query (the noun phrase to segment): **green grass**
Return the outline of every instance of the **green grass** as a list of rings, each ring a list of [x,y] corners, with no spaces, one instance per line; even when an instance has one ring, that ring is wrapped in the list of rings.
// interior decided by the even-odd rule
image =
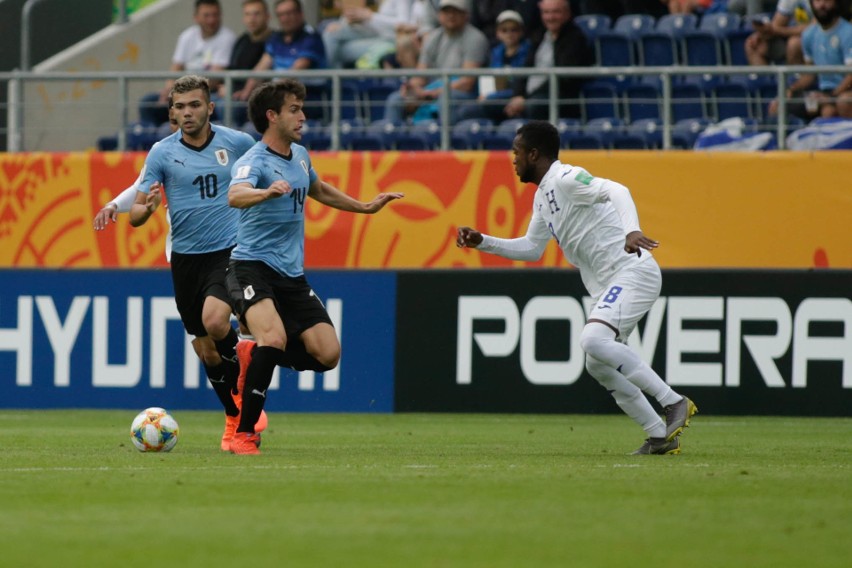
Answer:
[[[697,416],[684,435],[681,456],[626,456],[642,442],[641,431],[623,416],[451,415],[352,415],[272,414],[261,457],[238,457],[218,452],[222,418],[211,412],[175,412],[181,427],[181,440],[171,454],[141,454],[131,446],[127,433],[135,411],[1,411],[0,422],[0,565],[13,567],[216,566],[477,567],[599,566],[652,567],[847,567],[852,556],[852,420]]]

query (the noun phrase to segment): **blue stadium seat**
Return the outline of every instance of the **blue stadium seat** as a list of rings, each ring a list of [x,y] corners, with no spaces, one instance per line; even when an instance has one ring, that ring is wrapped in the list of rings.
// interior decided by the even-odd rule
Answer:
[[[644,66],[663,67],[672,66],[678,64],[678,54],[677,43],[674,37],[666,33],[653,31],[641,36],[639,40],[640,60]]]
[[[394,148],[399,151],[427,151],[433,149],[424,135],[416,133],[409,132],[398,134],[394,140]]]
[[[460,150],[474,150],[480,148],[482,140],[493,128],[493,121],[483,118],[474,118],[472,119],[463,119],[453,125],[451,133],[451,145],[453,149]]]
[[[690,118],[675,122],[672,131],[672,145],[677,148],[686,149],[692,149],[694,145],[695,141],[698,136],[711,122],[706,119]]]
[[[596,52],[597,62],[600,66],[613,67],[624,67],[633,65],[635,63],[634,42],[630,35],[620,31],[612,30],[599,34],[596,39]]]
[[[741,18],[737,13],[723,12],[714,12],[702,16],[698,28],[701,31],[706,31],[711,33],[720,38],[725,38],[730,32],[741,29]]]
[[[131,122],[126,127],[126,139],[127,149],[131,151],[148,151],[159,140],[158,133],[158,126],[140,122]]]
[[[722,49],[719,39],[712,33],[704,31],[687,32],[683,38],[684,63],[688,66],[723,66]],[[709,91],[722,81],[722,76],[718,74],[697,76],[693,75],[685,77],[684,81],[701,85],[703,89]]]
[[[647,32],[654,29],[656,22],[655,17],[645,14],[626,14],[619,17],[615,22],[612,29],[617,32],[622,32],[632,39],[638,39],[643,32]]]
[[[717,120],[722,120],[733,117],[748,118],[752,118],[752,102],[749,92],[745,86],[741,84],[731,83],[717,85],[713,92],[713,102],[714,110],[713,114]]]
[[[400,122],[396,122],[386,119],[380,119],[371,122],[364,127],[364,134],[375,137],[381,140],[382,144],[385,149],[391,149],[395,146],[397,136],[403,134],[404,130],[404,124]]]
[[[601,118],[606,118],[619,117],[617,92],[614,86],[605,82],[596,81],[582,85],[580,95],[582,112],[585,120]]]
[[[700,119],[707,118],[706,108],[704,94],[702,90],[698,85],[690,84],[674,84],[672,87],[672,107],[671,111],[672,121],[677,122],[686,119]]]
[[[240,131],[250,134],[254,139],[259,141],[262,136],[256,129],[254,125],[251,121],[247,121],[238,127]],[[304,136],[305,128],[311,121],[307,121],[303,126],[303,138]]]
[[[684,33],[697,29],[698,23],[698,17],[693,14],[665,14],[659,18],[654,29],[658,32],[666,33],[677,40],[682,37]]]
[[[585,15],[580,15],[574,18],[575,24],[582,29],[590,45],[594,45],[595,39],[600,32],[611,30],[611,17],[601,14],[587,14]]]
[[[421,138],[426,144],[428,149],[437,149],[440,145],[440,136],[441,138],[440,122],[436,120],[425,120],[413,124],[409,129],[408,134]]]
[[[614,138],[624,132],[624,124],[622,120],[618,118],[598,118],[587,121],[583,129],[583,134],[587,136],[596,137],[604,148],[611,148]]]
[[[401,82],[397,79],[390,79],[368,85],[366,89],[361,91],[361,103],[364,110],[362,115],[369,121],[378,120],[384,118],[384,113],[385,103],[389,95],[398,90],[401,86]]]
[[[577,119],[561,118],[557,120],[556,127],[560,136],[560,143],[561,147],[565,148],[569,147],[569,141],[581,135],[582,135],[582,125],[580,120]]]
[[[498,125],[490,132],[485,134],[481,141],[482,148],[488,150],[496,150],[511,149],[517,130],[528,121],[526,119],[517,118],[505,120]]]
[[[658,119],[640,119],[632,122],[626,129],[626,133],[631,135],[640,137],[644,139],[645,143],[648,148],[661,148],[663,135],[662,128],[662,122]]]
[[[642,119],[658,119],[661,117],[660,106],[661,94],[659,89],[653,85],[649,84],[638,84],[628,86],[624,94],[626,112],[626,116],[630,122]]]

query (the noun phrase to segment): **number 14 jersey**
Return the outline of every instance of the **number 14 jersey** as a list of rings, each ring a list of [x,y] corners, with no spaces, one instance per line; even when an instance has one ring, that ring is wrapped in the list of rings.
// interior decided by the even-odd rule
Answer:
[[[304,273],[304,254],[305,204],[310,186],[318,177],[312,166],[307,150],[298,144],[291,144],[290,156],[279,154],[262,142],[258,142],[253,148],[237,161],[233,168],[231,184],[247,183],[259,190],[265,190],[275,181],[286,181],[292,189],[288,194],[261,202],[251,207],[240,210],[237,244],[230,257],[235,260],[260,260],[283,276],[298,277]]]

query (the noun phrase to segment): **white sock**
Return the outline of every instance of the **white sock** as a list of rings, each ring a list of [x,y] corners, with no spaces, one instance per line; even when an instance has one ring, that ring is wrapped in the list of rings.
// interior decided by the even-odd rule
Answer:
[[[585,352],[600,361],[612,367],[643,392],[653,397],[664,407],[679,401],[682,397],[671,389],[653,369],[648,365],[631,349],[626,345],[615,341],[615,332],[606,325],[596,322],[590,322],[584,328],[581,335],[581,346]]]
[[[645,430],[649,437],[665,437],[666,431],[665,425],[650,403],[639,388],[625,378],[622,374],[612,367],[588,354],[586,360],[586,369],[601,385],[609,391],[618,405],[625,413]]]

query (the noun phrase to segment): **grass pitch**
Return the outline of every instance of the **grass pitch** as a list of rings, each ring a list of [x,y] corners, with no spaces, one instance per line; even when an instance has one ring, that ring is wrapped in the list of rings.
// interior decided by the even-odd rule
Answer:
[[[171,454],[141,454],[132,447],[127,432],[135,411],[1,411],[0,428],[0,565],[13,567],[242,566],[452,567],[626,566],[633,567],[847,567],[852,556],[852,419],[696,417],[684,436],[681,456],[626,456],[642,442],[642,432],[624,416],[446,415],[316,415],[272,414],[260,457],[238,457],[219,452],[222,415],[203,412],[174,412],[182,430],[179,443]]]

